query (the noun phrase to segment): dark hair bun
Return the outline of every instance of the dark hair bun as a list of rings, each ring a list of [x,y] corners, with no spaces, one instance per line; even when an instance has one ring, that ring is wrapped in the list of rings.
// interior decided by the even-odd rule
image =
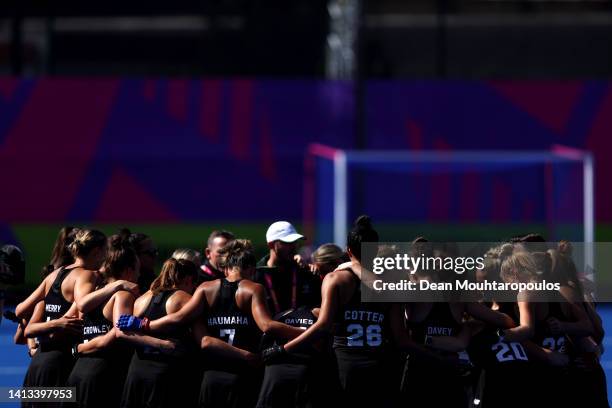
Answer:
[[[130,229],[123,227],[125,228],[121,228],[118,232],[117,235],[121,236],[124,240],[128,240],[132,233],[131,233]]]
[[[357,259],[361,259],[361,247],[362,243],[371,242],[378,242],[379,238],[378,234],[372,225],[370,217],[366,215],[361,215],[354,221],[353,228],[349,232],[347,238],[347,245],[351,252]]]
[[[121,250],[126,249],[131,247],[131,246],[128,240],[121,234],[116,234],[109,237],[109,245],[111,249],[116,250]]]
[[[371,230],[373,229],[371,219],[369,216],[365,215],[361,215],[355,220],[354,225],[354,227],[361,230]]]

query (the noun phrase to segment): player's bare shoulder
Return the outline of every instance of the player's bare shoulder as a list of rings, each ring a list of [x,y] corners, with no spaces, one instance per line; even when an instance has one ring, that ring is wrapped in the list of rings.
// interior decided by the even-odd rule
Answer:
[[[221,285],[221,279],[216,279],[218,280],[209,281],[201,283],[196,289],[191,297],[199,302],[203,302],[208,305],[212,305],[215,301],[220,291]]]
[[[170,313],[176,312],[181,309],[184,305],[188,303],[192,296],[188,292],[181,290],[176,290],[168,299],[166,302],[166,310]]]
[[[125,290],[119,290],[115,292],[111,298],[112,299],[113,298],[116,300],[126,301],[129,300],[135,300],[135,297],[133,293],[129,291]]]
[[[352,280],[355,275],[353,268],[354,267],[352,262],[345,262],[337,267],[334,271],[326,275],[323,281],[324,285],[341,285]]]
[[[255,294],[262,294],[266,291],[265,290],[264,286],[261,284],[247,279],[243,279],[240,283],[239,288],[239,290],[244,292],[244,293],[252,295]]]
[[[206,293],[210,293],[215,291],[218,290],[221,284],[221,279],[217,279],[215,280],[203,282],[195,289],[194,295],[199,292]]]
[[[56,279],[58,275],[61,268],[58,268],[53,271],[48,275],[45,278],[43,282],[44,286],[44,292],[45,296],[48,293]]]
[[[99,281],[99,272],[96,270],[86,269],[82,267],[77,267],[72,269],[70,274],[69,274],[68,278],[71,278],[75,282],[79,282],[83,283],[86,282],[95,283]]]
[[[140,317],[142,316],[153,297],[153,292],[149,290],[142,295],[137,298],[134,304],[134,314]]]

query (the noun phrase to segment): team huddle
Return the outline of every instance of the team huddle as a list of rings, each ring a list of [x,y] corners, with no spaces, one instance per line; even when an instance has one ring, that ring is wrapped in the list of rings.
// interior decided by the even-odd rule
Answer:
[[[297,254],[297,245],[303,238],[290,223],[280,221],[271,225],[266,234],[269,253],[258,262],[251,242],[226,231],[213,231],[202,254],[190,249],[177,249],[156,275],[153,271],[158,252],[150,237],[125,230],[109,237],[96,230],[65,227],[60,232],[42,283],[29,297],[17,306],[15,313],[20,322],[14,341],[27,346],[32,359],[23,383],[25,387],[75,386],[77,402],[62,405],[86,407],[328,407],[332,406],[385,407],[502,407],[533,406],[608,407],[605,375],[599,362],[604,332],[593,302],[583,288],[567,242],[536,251],[525,243],[545,241],[535,234],[518,237],[488,250],[483,266],[476,271],[475,280],[494,278],[509,282],[533,282],[548,276],[562,283],[556,301],[537,302],[524,295],[513,301],[383,303],[362,301],[362,292],[369,289],[361,283],[370,272],[362,263],[362,243],[378,243],[379,237],[368,216],[360,216],[348,234],[346,250],[330,243],[317,248],[308,259]],[[434,270],[417,270],[412,279],[436,282],[444,279]],[[413,240],[415,248],[428,242],[423,237]],[[27,406],[52,406],[48,403],[23,403]]]

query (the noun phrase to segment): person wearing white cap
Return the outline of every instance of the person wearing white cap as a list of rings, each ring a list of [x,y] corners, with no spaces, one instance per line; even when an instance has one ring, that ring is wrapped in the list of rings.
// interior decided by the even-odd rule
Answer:
[[[269,254],[262,258],[257,265],[255,280],[264,285],[267,291],[268,305],[274,314],[290,309],[294,309],[300,306],[319,306],[320,300],[320,279],[308,270],[300,266],[294,259],[297,251],[297,245],[299,241],[304,239],[304,236],[298,233],[293,225],[286,221],[277,221],[270,225],[266,233],[266,239],[269,250]]]
[[[298,233],[295,228],[292,224],[286,221],[278,221],[272,224],[271,224],[266,233],[266,239],[268,244],[276,241],[280,241],[284,243],[293,243],[299,240],[304,238],[304,236]]]

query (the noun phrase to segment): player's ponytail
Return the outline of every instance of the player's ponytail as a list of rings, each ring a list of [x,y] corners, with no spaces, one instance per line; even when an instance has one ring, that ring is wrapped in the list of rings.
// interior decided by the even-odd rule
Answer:
[[[44,266],[42,269],[43,276],[45,277],[56,269],[62,266],[66,266],[74,262],[74,257],[70,249],[70,247],[80,229],[72,226],[64,226],[59,232],[52,251],[52,255],[48,265]]]
[[[160,274],[152,283],[150,289],[154,295],[166,290],[176,289],[183,280],[188,277],[196,278],[197,274],[197,266],[192,262],[185,259],[180,259],[170,258],[164,262]]]
[[[347,245],[353,256],[359,260],[361,260],[361,247],[362,243],[371,242],[375,243],[379,241],[379,237],[378,234],[372,225],[370,217],[366,215],[361,215],[356,219],[352,228],[347,237]]]

